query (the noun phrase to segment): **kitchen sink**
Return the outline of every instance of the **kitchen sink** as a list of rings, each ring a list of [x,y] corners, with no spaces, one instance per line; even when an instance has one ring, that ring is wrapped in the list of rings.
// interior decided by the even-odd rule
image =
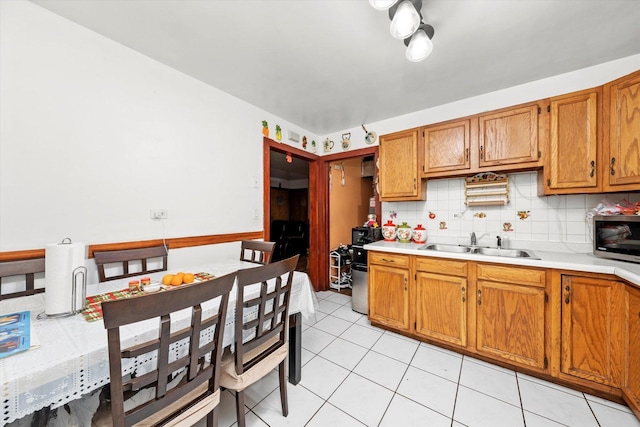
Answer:
[[[438,251],[438,252],[461,253],[467,253],[471,252],[471,247],[467,246],[456,245],[438,244],[427,244],[419,249]]]
[[[497,256],[516,258],[523,258],[538,259],[533,252],[527,250],[517,249],[486,248],[475,248],[474,254],[475,253],[484,255]]]
[[[459,253],[475,254],[482,255],[502,257],[517,258],[540,259],[532,251],[521,249],[508,249],[458,245],[436,244],[427,244],[419,249],[426,250],[430,250],[438,252]]]

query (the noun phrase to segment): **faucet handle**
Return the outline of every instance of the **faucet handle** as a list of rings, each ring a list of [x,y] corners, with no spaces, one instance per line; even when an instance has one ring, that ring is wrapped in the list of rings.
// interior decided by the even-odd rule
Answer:
[[[502,248],[502,240],[501,236],[496,236],[497,242],[497,248],[500,249]]]

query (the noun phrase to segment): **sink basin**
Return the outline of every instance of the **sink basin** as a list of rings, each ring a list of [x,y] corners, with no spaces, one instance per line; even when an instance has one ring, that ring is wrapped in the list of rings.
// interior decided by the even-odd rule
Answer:
[[[474,248],[473,254],[474,253],[485,255],[506,257],[517,258],[522,258],[539,259],[531,251],[518,249],[509,249],[487,248]]]
[[[426,250],[430,250],[438,252],[459,253],[475,254],[482,255],[503,257],[516,258],[520,258],[539,259],[534,253],[528,250],[518,249],[502,249],[485,247],[439,244],[427,244],[419,249]]]
[[[427,244],[419,249],[427,250],[431,250],[440,252],[461,253],[467,253],[471,252],[471,247],[465,246],[452,245],[440,244]]]

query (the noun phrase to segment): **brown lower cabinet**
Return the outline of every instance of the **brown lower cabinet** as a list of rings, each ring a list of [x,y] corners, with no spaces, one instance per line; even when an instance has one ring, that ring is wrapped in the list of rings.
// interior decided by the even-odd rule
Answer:
[[[586,276],[562,275],[561,327],[561,374],[588,380],[592,382],[620,388],[623,369],[624,296],[625,284],[614,280],[605,280]]]
[[[477,264],[476,319],[476,350],[479,354],[531,368],[544,372],[548,365],[546,354],[545,325],[545,299],[546,279],[544,270],[481,264]]]
[[[617,279],[613,276],[469,261],[369,251],[369,318],[372,323],[424,341],[451,349],[587,392],[617,401],[626,401],[640,419],[640,289]]]
[[[625,365],[626,370],[625,380],[623,386],[623,396],[638,418],[640,418],[640,289],[628,286],[627,288],[628,306],[628,319],[626,335],[626,351],[627,359]]]
[[[410,261],[409,255],[401,255],[375,252],[369,251],[368,256],[369,260],[368,279],[369,319],[402,332],[410,331],[409,301]]]
[[[464,348],[467,344],[467,298],[468,293],[467,274],[467,262],[442,260],[423,257],[416,257],[416,311],[415,332],[416,336],[452,344]]]

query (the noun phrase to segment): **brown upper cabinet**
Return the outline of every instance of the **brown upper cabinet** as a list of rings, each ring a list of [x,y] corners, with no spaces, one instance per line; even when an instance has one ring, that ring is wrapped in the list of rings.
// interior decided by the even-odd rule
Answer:
[[[638,190],[640,183],[640,71],[639,71],[604,85],[605,101],[609,114],[605,118],[607,140],[605,144],[607,165],[603,165],[605,191]]]
[[[422,183],[418,165],[419,154],[418,139],[419,129],[412,129],[381,136],[379,144],[379,193],[382,201],[396,201],[425,200],[426,187]]]
[[[544,194],[593,193],[602,191],[600,176],[601,127],[599,124],[601,116],[601,103],[602,93],[600,88],[596,88],[551,98],[550,104],[550,132],[549,145],[544,165]]]
[[[427,126],[422,129],[422,150],[424,154],[422,165],[422,177],[427,178],[467,175],[485,171],[514,171],[535,169],[542,166],[540,136],[547,134],[539,131],[539,116],[543,111],[537,102],[508,108]]]
[[[479,167],[485,169],[499,170],[499,166],[510,165],[517,165],[521,168],[542,166],[538,140],[538,115],[542,112],[537,103],[533,103],[513,108],[504,109],[478,116],[478,132],[479,136],[478,145]]]
[[[423,175],[429,176],[443,172],[452,171],[468,171],[471,165],[470,158],[471,142],[470,137],[471,119],[462,119],[448,122],[423,128],[423,150],[424,154],[422,170]]]

